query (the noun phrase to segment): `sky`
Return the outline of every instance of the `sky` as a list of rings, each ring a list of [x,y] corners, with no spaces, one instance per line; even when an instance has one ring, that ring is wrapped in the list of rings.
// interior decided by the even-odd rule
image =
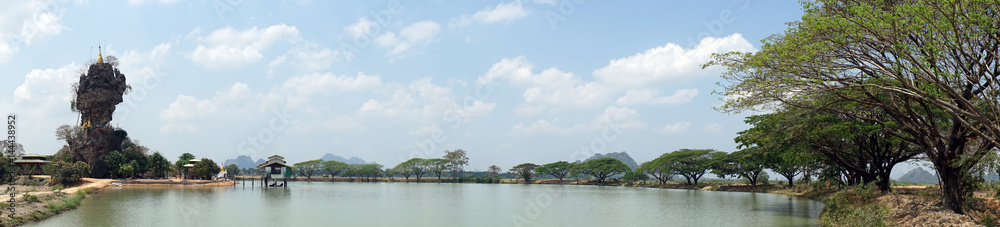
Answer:
[[[712,92],[719,89],[721,67],[702,68],[713,53],[758,50],[766,37],[782,32],[803,15],[798,1],[637,1],[626,4],[610,1],[558,0],[488,1],[246,1],[132,0],[124,1],[38,0],[5,2],[0,17],[0,113],[18,114],[18,140],[28,153],[53,154],[66,143],[56,140],[54,130],[62,124],[77,124],[79,115],[70,110],[70,88],[87,64],[96,59],[99,45],[104,57],[115,56],[132,89],[118,106],[111,125],[127,130],[131,138],[173,160],[184,152],[220,161],[244,154],[256,159],[279,153],[292,163],[319,158],[325,153],[360,158],[390,167],[413,157],[432,158],[443,156],[445,150],[465,149],[470,160],[466,170],[484,170],[492,164],[505,169],[524,162],[541,163],[582,160],[594,154],[625,151],[640,163],[681,148],[736,151],[735,134],[750,127],[742,122],[751,113],[727,114],[713,110],[724,98]]]

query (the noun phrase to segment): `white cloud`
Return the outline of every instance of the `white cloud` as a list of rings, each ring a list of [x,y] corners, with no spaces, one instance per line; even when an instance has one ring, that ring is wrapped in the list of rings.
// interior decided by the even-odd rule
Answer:
[[[417,79],[405,86],[394,84],[385,86],[386,89],[381,92],[389,98],[387,100],[371,99],[362,104],[362,105],[356,113],[359,117],[370,119],[388,119],[394,121],[410,121],[427,122],[433,120],[440,119],[444,111],[455,106],[455,102],[450,89],[438,86],[432,83],[430,78]]]
[[[197,40],[208,45],[198,45],[195,49],[188,57],[192,62],[211,68],[231,68],[259,61],[263,56],[261,52],[266,49],[278,40],[284,40],[294,43],[300,40],[298,28],[282,24],[270,26],[262,29],[255,27],[245,30],[237,30],[231,27],[222,28],[214,31],[207,36],[198,37]]]
[[[638,111],[625,107],[609,106],[611,107],[606,108],[604,112],[593,119],[592,127],[598,129],[602,129],[610,126],[619,129],[639,129],[647,127],[642,121]]]
[[[61,19],[65,11],[65,6],[55,1],[10,1],[4,3],[0,10],[0,51],[0,63],[5,63],[19,50],[22,45],[29,45],[39,39],[54,36],[59,34],[67,28],[61,24]]]
[[[716,123],[711,123],[706,125],[705,125],[703,129],[701,129],[705,132],[722,132],[723,128],[720,124]]]
[[[367,35],[371,32],[371,28],[377,24],[366,17],[360,17],[358,21],[344,28],[345,31],[354,38],[358,38]]]
[[[428,124],[430,125],[426,125],[414,130],[412,130],[407,134],[414,136],[428,136],[435,132],[443,132],[443,128],[442,130],[437,124]]]
[[[712,74],[712,71],[701,70],[701,65],[709,61],[712,54],[733,51],[754,51],[753,46],[738,33],[723,38],[707,37],[701,40],[700,44],[693,49],[686,50],[677,44],[669,43],[663,46],[654,48],[632,56],[609,61],[608,65],[593,72],[600,81],[610,84],[629,87],[640,87],[663,82],[677,81]]]
[[[537,75],[532,72],[534,67],[523,55],[512,59],[506,58],[495,64],[482,76],[477,79],[477,83],[493,83],[498,81],[503,81],[526,88],[522,95],[524,102],[514,109],[516,114],[523,115],[534,115],[566,108],[585,107],[595,107],[606,101],[612,92],[608,87],[602,84],[593,82],[583,83],[579,77],[574,74],[561,71],[555,68],[546,69]]]
[[[142,86],[143,82],[155,76],[163,65],[172,47],[171,43],[161,43],[148,52],[141,52],[134,50],[127,51],[118,58],[120,71],[127,76],[127,79],[134,90],[138,86]]]
[[[553,122],[551,122],[541,119],[534,122],[527,126],[525,126],[522,122],[514,126],[510,134],[518,135],[521,134],[566,134],[574,132],[581,129],[586,127],[583,125],[576,125],[572,127],[561,127],[554,124],[558,119],[553,120]]]
[[[440,30],[440,25],[433,21],[426,20],[414,23],[400,30],[398,35],[392,32],[387,32],[384,34],[377,37],[374,41],[376,43],[383,46],[389,46],[393,48],[386,55],[397,55],[406,51],[416,44],[426,45],[430,43]]]
[[[274,74],[275,70],[275,68],[283,64],[287,61],[287,55],[283,55],[278,57],[277,57],[268,64],[268,74],[269,76]]]
[[[44,114],[57,108],[61,110],[69,111],[68,107],[73,95],[71,92],[71,84],[79,81],[79,75],[77,72],[82,66],[75,64],[68,64],[57,69],[34,69],[24,76],[24,82],[14,90],[14,101],[18,106],[27,108],[34,109],[35,114]]]
[[[326,48],[319,48],[315,45],[311,44],[303,48],[297,48],[291,51],[291,53],[295,59],[294,63],[298,72],[316,72],[328,69],[333,62],[344,58],[344,55],[338,50],[334,51]]]
[[[683,89],[677,90],[672,94],[668,96],[660,96],[661,94],[660,90],[650,89],[636,89],[630,90],[623,96],[617,99],[616,105],[620,105],[625,106],[639,104],[651,105],[662,104],[672,104],[689,103],[698,93],[698,88],[692,88],[690,89]]]
[[[449,26],[454,27],[462,27],[467,26],[474,22],[482,23],[486,24],[503,22],[506,23],[525,16],[529,14],[522,6],[521,1],[514,1],[516,2],[501,3],[494,7],[481,10],[471,16],[467,15],[462,15],[461,17],[452,19],[449,23]]]
[[[683,121],[682,121],[672,124],[666,124],[661,130],[662,132],[669,133],[680,133],[685,132],[691,127],[691,123]]]
[[[381,80],[379,76],[372,76],[359,72],[356,76],[338,75],[327,73],[322,74],[316,73],[293,77],[286,80],[281,86],[281,90],[288,93],[295,93],[304,95],[321,94],[328,94],[336,92],[349,91],[358,91],[371,89],[382,84]]]

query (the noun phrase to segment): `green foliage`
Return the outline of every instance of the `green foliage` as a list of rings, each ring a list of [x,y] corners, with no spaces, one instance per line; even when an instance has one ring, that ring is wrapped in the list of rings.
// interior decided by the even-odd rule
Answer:
[[[174,168],[178,170],[182,170],[184,165],[188,164],[189,161],[196,158],[193,154],[189,153],[183,153],[183,154],[179,156],[177,161],[175,161],[174,166]]]
[[[73,185],[79,183],[82,178],[90,174],[90,167],[85,162],[79,161],[72,163],[64,161],[59,161],[45,166],[42,171],[51,176],[50,184]]]
[[[404,176],[408,180],[411,175],[415,176],[418,181],[419,181],[429,168],[426,164],[427,160],[420,158],[413,158],[399,164],[394,168],[396,173]]]
[[[622,180],[623,180],[630,183],[634,183],[640,181],[644,181],[648,179],[649,177],[648,175],[640,171],[628,171],[622,176]]]
[[[888,223],[887,215],[891,211],[889,207],[873,202],[880,193],[877,186],[874,182],[850,187],[835,193],[824,201],[826,206],[823,216],[824,225],[843,226],[886,226]]]
[[[533,178],[535,170],[538,166],[538,165],[531,163],[523,163],[518,165],[517,165],[510,169],[510,171],[515,173],[523,179],[524,179],[526,184],[531,183],[531,179]]]
[[[440,180],[443,173],[444,172],[449,170],[451,163],[449,160],[443,159],[428,159],[424,161],[423,165],[427,167],[428,171],[432,173]]]
[[[594,176],[599,184],[604,183],[605,179],[613,175],[620,174],[631,171],[631,169],[625,164],[619,160],[612,158],[602,158],[598,159],[594,159],[578,164],[573,168],[579,169],[579,172],[583,174]]]
[[[686,178],[688,184],[697,184],[699,179],[710,169],[714,163],[712,157],[717,155],[720,151],[709,149],[681,149],[670,153],[666,153],[660,156],[662,162],[667,163],[663,165],[668,165],[672,166],[674,172]]]
[[[728,154],[721,152],[712,154],[712,172],[721,178],[729,176],[737,177],[747,179],[752,187],[758,184],[759,177],[768,161],[760,150],[755,148],[745,148],[745,149]]]
[[[110,152],[104,156],[104,160],[106,164],[107,164],[109,168],[109,172],[113,173],[117,176],[121,176],[122,172],[120,168],[128,165],[128,161],[124,155],[120,151],[116,150],[111,152]]]
[[[333,160],[329,160],[331,161],[324,161],[320,163],[319,168],[326,172],[327,173],[331,176],[331,180],[336,176],[340,175],[343,172],[347,170],[349,166],[346,163]]]
[[[224,167],[228,175],[233,176],[240,175],[241,171],[241,169],[235,164],[231,164]]]
[[[167,172],[169,171],[171,166],[168,160],[158,152],[154,152],[153,154],[148,157],[149,161],[150,168],[149,168],[152,173],[152,177],[165,177]]]
[[[321,164],[324,161],[321,159],[317,159],[311,160],[301,162],[294,164],[294,168],[296,169],[298,173],[304,175],[309,180],[314,174],[320,170]]]
[[[556,162],[545,164],[537,167],[535,170],[536,173],[549,174],[556,178],[561,182],[569,173],[574,164],[566,161],[559,161]]]
[[[676,162],[671,161],[661,155],[660,157],[650,161],[642,163],[636,170],[647,174],[651,175],[659,181],[661,185],[665,184],[668,181],[676,174],[676,167],[674,166]]]
[[[220,166],[210,159],[206,158],[203,158],[193,166],[191,176],[198,178],[207,179],[211,179],[217,174],[221,171]]]
[[[27,202],[30,203],[34,203],[41,202],[39,198],[37,196],[26,193],[22,195],[22,200]]]

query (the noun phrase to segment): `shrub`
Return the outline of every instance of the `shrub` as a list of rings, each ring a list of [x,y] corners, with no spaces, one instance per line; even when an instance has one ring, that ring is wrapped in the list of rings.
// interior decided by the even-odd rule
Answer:
[[[90,174],[88,165],[82,161],[78,161],[74,164],[63,161],[58,161],[58,162],[47,166],[44,168],[45,172],[49,174],[52,179],[49,183],[53,184],[72,185],[77,183],[85,176]]]
[[[29,203],[34,203],[41,202],[39,198],[37,196],[26,193],[22,196],[22,198],[23,200]]]

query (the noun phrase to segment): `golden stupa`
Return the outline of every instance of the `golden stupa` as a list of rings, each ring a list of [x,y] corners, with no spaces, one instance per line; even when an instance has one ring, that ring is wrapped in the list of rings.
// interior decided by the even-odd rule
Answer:
[[[103,63],[103,60],[101,52],[101,48],[99,45],[99,53],[96,63]]]

